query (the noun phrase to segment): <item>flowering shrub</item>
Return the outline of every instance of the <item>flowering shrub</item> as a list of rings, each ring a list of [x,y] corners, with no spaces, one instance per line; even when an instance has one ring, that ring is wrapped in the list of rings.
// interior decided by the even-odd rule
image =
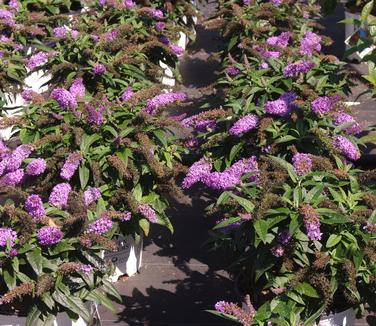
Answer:
[[[95,227],[91,224],[87,225],[87,210],[90,204],[82,194],[72,190],[68,183],[57,184],[49,194],[39,192],[37,184],[48,180],[48,165],[44,159],[35,156],[35,147],[30,145],[21,145],[12,150],[1,142],[1,175],[2,193],[8,199],[1,205],[0,248],[0,313],[27,314],[27,325],[34,325],[40,322],[46,323],[52,321],[60,311],[68,312],[72,318],[82,317],[86,322],[90,322],[92,316],[85,302],[97,302],[115,310],[106,295],[110,294],[119,298],[115,288],[105,280],[111,269],[101,258],[103,250],[116,250],[116,245],[111,240],[112,235],[108,224]],[[107,215],[103,212],[103,221]]]
[[[183,148],[175,141],[172,130],[181,127],[178,122],[163,116],[163,110],[186,100],[186,94],[169,89],[159,83],[163,71],[158,62],[163,61],[173,68],[183,50],[175,44],[180,31],[188,32],[189,18],[185,21],[180,15],[192,9],[190,5],[179,1],[165,9],[158,1],[146,7],[131,1],[91,1],[89,6],[77,1],[48,2],[36,0],[25,2],[12,1],[1,6],[0,12],[8,29],[2,29],[2,35],[23,43],[18,64],[22,69],[10,65],[19,74],[14,85],[26,103],[17,117],[1,118],[0,127],[13,127],[15,137],[8,144],[0,143],[0,179],[4,201],[0,209],[2,216],[0,223],[0,311],[28,315],[27,325],[53,322],[58,313],[66,311],[73,320],[80,316],[89,323],[91,316],[85,302],[99,302],[112,309],[107,293],[119,298],[114,287],[106,281],[112,270],[103,258],[104,251],[117,249],[113,239],[121,234],[148,234],[150,222],[162,224],[173,230],[165,212],[168,205],[166,194],[172,190],[179,195],[174,179],[185,168],[179,163]],[[26,76],[40,70],[50,78],[43,93],[22,86]],[[17,55],[14,51],[6,53],[15,60]],[[10,143],[22,143],[15,148]]]
[[[181,123],[197,130],[195,142],[203,157],[191,166],[182,184],[186,189],[198,182],[214,190],[216,197],[208,212],[224,215],[214,228],[217,232],[212,241],[229,252],[231,271],[236,274],[240,289],[249,294],[258,312],[241,311],[230,304],[216,306],[218,313],[237,320],[245,325],[270,323],[278,325],[290,325],[292,315],[299,315],[306,324],[313,323],[322,313],[340,311],[351,307],[363,309],[365,302],[373,306],[372,293],[375,289],[375,232],[374,193],[371,181],[375,171],[363,172],[353,166],[360,156],[361,139],[356,136],[361,130],[342,98],[349,92],[348,78],[336,58],[320,53],[321,45],[329,41],[314,30],[317,24],[313,19],[317,14],[320,7],[296,2],[273,1],[269,2],[256,1],[248,2],[223,1],[217,17],[207,23],[208,26],[220,26],[229,45],[223,55],[223,76],[218,83],[226,95],[225,109],[213,109],[185,119]],[[248,317],[245,322],[240,316]],[[297,324],[298,316],[292,324]]]

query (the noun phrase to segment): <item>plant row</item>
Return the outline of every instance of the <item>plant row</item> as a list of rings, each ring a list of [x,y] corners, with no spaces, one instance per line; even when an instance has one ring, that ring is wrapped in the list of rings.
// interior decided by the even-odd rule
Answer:
[[[236,285],[240,293],[249,295],[241,307],[232,302],[221,301],[217,303],[215,313],[245,325],[283,325],[312,324],[325,314],[353,308],[363,311],[367,305],[374,308],[376,284],[376,223],[374,181],[374,171],[363,171],[355,165],[360,156],[362,128],[356,121],[345,101],[351,85],[351,79],[344,66],[336,57],[323,54],[322,47],[331,43],[327,37],[320,35],[321,26],[317,22],[321,9],[316,3],[281,0],[263,1],[221,1],[218,15],[206,23],[209,28],[219,28],[227,45],[222,53],[223,74],[217,85],[225,96],[225,105],[187,118],[181,122],[184,126],[194,128],[197,136],[189,142],[202,157],[189,168],[182,185],[188,189],[199,183],[212,194],[213,200],[207,211],[222,217],[214,227],[213,246],[225,251],[229,259],[229,269],[236,278]]]
[[[166,193],[176,188],[174,178],[185,169],[180,162],[180,156],[184,149],[174,138],[172,130],[179,127],[177,122],[163,116],[163,109],[186,100],[186,95],[168,88],[160,82],[164,73],[161,62],[174,70],[179,55],[185,50],[176,44],[182,33],[190,34],[194,11],[189,2],[113,0],[87,1],[45,1],[37,0],[21,1],[11,0],[0,7],[0,47],[2,111],[1,128],[12,127],[12,139],[0,143],[0,181],[2,194],[0,236],[0,313],[27,315],[27,325],[52,325],[59,313],[66,312],[73,321],[80,317],[89,324],[92,317],[88,303],[95,302],[114,309],[108,296],[120,299],[114,287],[108,280],[113,268],[103,257],[106,251],[116,250],[115,238],[120,235],[148,233],[150,224],[157,223],[172,227],[165,212],[168,205]],[[13,99],[21,94],[21,106]]]

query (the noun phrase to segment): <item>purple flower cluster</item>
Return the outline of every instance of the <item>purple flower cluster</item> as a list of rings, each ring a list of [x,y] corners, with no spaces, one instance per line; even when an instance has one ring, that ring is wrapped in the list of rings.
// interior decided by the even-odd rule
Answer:
[[[309,154],[299,153],[298,153],[293,156],[292,160],[295,172],[300,176],[306,175],[307,173],[311,172],[312,168],[312,159],[311,159]]]
[[[15,26],[15,22],[14,20],[13,13],[11,11],[4,9],[0,9],[0,18],[1,22],[9,26]]]
[[[306,73],[312,69],[316,65],[311,61],[305,60],[301,60],[296,62],[288,64],[283,70],[283,75],[286,77],[295,77],[299,75],[299,73]]]
[[[255,156],[251,156],[253,157],[243,159],[238,161],[231,166],[227,168],[222,172],[214,172],[210,173],[203,177],[203,181],[205,185],[213,189],[219,190],[223,190],[232,188],[241,182],[241,175],[252,172],[255,173],[247,180],[252,181],[258,181],[258,166],[257,161]]]
[[[360,158],[360,154],[359,150],[356,145],[353,144],[350,140],[343,136],[336,136],[333,141],[333,146],[337,149],[347,158],[353,161],[357,160]]]
[[[271,251],[272,255],[278,258],[278,257],[282,257],[284,254],[284,249],[282,245],[275,245],[277,246],[273,246],[270,251]]]
[[[25,202],[25,208],[26,210],[33,218],[38,219],[42,218],[46,213],[43,204],[42,200],[39,195],[33,194],[29,196],[28,197]]]
[[[7,148],[3,149],[6,151],[1,153],[2,161],[0,161],[0,175],[1,175],[5,172],[13,172],[19,169],[20,168],[23,161],[24,160],[29,157],[34,148],[30,145],[20,145],[12,152],[10,154]]]
[[[46,246],[52,245],[57,243],[60,242],[63,237],[63,233],[62,232],[58,227],[48,226],[43,226],[37,233],[37,237],[40,244]]]
[[[120,31],[118,31],[120,30],[115,28],[110,31],[105,33],[104,36],[105,40],[108,41],[114,41],[118,36]]]
[[[131,212],[127,211],[125,213],[124,211],[124,215],[119,219],[123,222],[125,222],[130,220],[132,216]]]
[[[68,29],[64,26],[62,27],[57,27],[53,29],[53,32],[55,37],[60,39],[65,37],[67,35],[68,31]]]
[[[355,118],[351,115],[341,111],[339,112],[334,113],[333,117],[334,123],[336,126],[346,124],[352,124],[344,129],[345,132],[349,134],[359,134],[362,130],[360,124],[356,122]]]
[[[49,204],[52,206],[60,207],[64,207],[67,205],[69,194],[71,190],[71,186],[67,183],[61,183],[54,186],[49,197]]]
[[[10,228],[6,227],[2,227],[1,229],[0,227],[0,246],[3,247],[7,246],[8,242],[10,247],[13,247],[14,244],[17,239],[17,233],[13,230]]]
[[[70,153],[64,164],[61,170],[60,175],[63,179],[68,180],[70,180],[79,166],[82,159],[82,157],[80,153],[79,152]]]
[[[327,113],[337,104],[340,99],[340,97],[336,95],[332,95],[334,96],[324,96],[316,98],[315,100],[311,102],[311,108],[313,112],[319,115],[320,114],[322,115]]]
[[[172,50],[174,54],[178,55],[178,56],[183,54],[184,53],[184,49],[181,47],[177,45],[171,43],[170,45],[170,49]]]
[[[294,92],[288,92],[284,94],[280,97],[280,98],[274,101],[270,101],[266,102],[264,107],[266,112],[270,114],[279,116],[283,117],[289,114],[294,107],[293,101],[294,102],[295,101],[297,96]]]
[[[71,109],[73,110],[77,108],[77,104],[76,97],[73,95],[67,90],[63,88],[55,88],[51,93],[51,97],[56,101],[58,102],[59,106],[63,109]]]
[[[303,55],[307,55],[311,56],[315,50],[320,51],[321,50],[321,46],[320,41],[321,43],[321,37],[318,35],[312,32],[308,31],[309,32],[305,32],[304,37],[301,39],[300,44],[300,53]]]
[[[274,6],[278,6],[277,7],[281,5],[283,1],[284,0],[272,0],[270,1]]]
[[[150,8],[150,14],[154,17],[152,18],[158,19],[162,19],[164,16],[163,12],[161,10],[153,8]]]
[[[228,75],[233,76],[238,76],[236,75],[240,74],[240,70],[236,67],[234,66],[230,66],[232,67],[228,67],[227,66],[226,71],[228,74]]]
[[[85,264],[81,264],[79,270],[81,272],[85,274],[91,274],[93,271],[93,267],[91,265]]]
[[[192,185],[198,182],[203,182],[206,175],[210,173],[212,168],[211,164],[207,159],[203,157],[198,161],[193,164],[192,165],[189,169],[182,183],[182,187],[186,189],[190,188]]]
[[[95,64],[92,70],[93,74],[96,75],[100,75],[104,74],[107,70],[105,65],[101,64],[97,63],[99,64]]]
[[[41,174],[45,172],[46,168],[46,163],[44,159],[40,158],[39,159],[35,159],[28,164],[26,168],[26,174],[36,176]]]
[[[20,5],[17,0],[10,0],[8,4],[10,8],[16,11],[19,11],[20,9]]]
[[[38,52],[30,57],[27,62],[26,65],[26,66],[29,70],[33,70],[38,67],[46,63],[50,55],[49,53],[45,52]]]
[[[155,25],[156,29],[159,31],[161,31],[165,29],[166,25],[164,22],[157,22]]]
[[[74,80],[69,89],[69,91],[75,98],[80,97],[84,97],[85,95],[85,87],[83,83],[83,78],[81,77],[79,77]]]
[[[288,230],[285,230],[281,232],[278,235],[278,241],[280,244],[285,245],[290,242],[291,238],[292,238],[291,235]]]
[[[376,233],[376,223],[368,223],[364,226],[364,230],[365,230],[372,233]]]
[[[221,313],[225,314],[230,315],[236,318],[237,321],[243,325],[251,325],[253,321],[253,319],[256,313],[255,309],[251,306],[246,307],[249,309],[243,309],[236,304],[231,302],[221,301],[220,301],[215,304],[215,310]]]
[[[168,92],[170,93],[166,93],[158,95],[147,101],[146,105],[142,110],[142,112],[144,112],[148,113],[152,115],[156,114],[159,108],[177,102],[181,101],[185,101],[187,99],[187,95],[185,93],[181,92]]]
[[[102,235],[109,231],[112,228],[113,224],[112,220],[106,215],[104,215],[100,217],[100,218],[89,224],[86,232],[89,233],[97,234],[98,235]]]
[[[288,46],[288,43],[292,34],[291,32],[282,32],[279,36],[275,36],[269,37],[266,41],[267,44],[284,48]]]
[[[232,188],[240,183],[242,174],[253,172],[256,173],[250,177],[249,181],[258,181],[258,167],[256,157],[252,155],[252,157],[243,159],[238,161],[231,166],[227,168],[222,172],[211,172],[212,165],[204,158],[192,165],[183,181],[182,186],[184,188],[188,188],[197,182],[201,182],[210,188],[220,190]]]
[[[31,101],[35,92],[31,91],[33,90],[26,89],[21,92],[21,97],[26,101]]]
[[[135,7],[136,4],[135,3],[133,0],[124,0],[124,3],[123,3],[126,8],[130,9],[134,7]]]
[[[216,121],[213,119],[201,119],[199,113],[198,115],[194,115],[184,119],[181,121],[181,125],[186,128],[191,127],[195,128],[198,132],[199,131],[203,132],[211,129],[211,130],[215,129],[216,125]]]
[[[250,114],[241,118],[233,124],[233,125],[229,130],[229,134],[238,136],[243,134],[253,129],[257,126],[259,122],[259,118],[255,115],[254,114]]]
[[[101,197],[101,193],[99,189],[98,188],[90,187],[84,193],[84,201],[86,206],[88,206],[92,203],[99,199]]]
[[[321,236],[322,234],[320,231],[320,217],[316,210],[309,205],[307,204],[303,206],[302,210],[303,214],[303,218],[308,238],[313,241],[316,240],[321,240]]]
[[[100,105],[97,108],[92,105],[87,105],[86,109],[88,116],[87,115],[87,120],[89,124],[93,124],[98,126],[103,124],[105,120],[103,116],[103,112],[104,113],[106,109],[104,106]]]
[[[134,93],[132,87],[128,86],[124,91],[121,96],[121,100],[124,102],[126,102],[130,100]]]
[[[12,172],[10,172],[4,175],[0,180],[0,185],[7,186],[15,186],[21,183],[24,177],[24,171],[23,169],[19,169]]]
[[[146,204],[139,204],[138,209],[139,213],[152,223],[156,223],[158,222],[158,218],[156,213],[152,207],[150,205]]]

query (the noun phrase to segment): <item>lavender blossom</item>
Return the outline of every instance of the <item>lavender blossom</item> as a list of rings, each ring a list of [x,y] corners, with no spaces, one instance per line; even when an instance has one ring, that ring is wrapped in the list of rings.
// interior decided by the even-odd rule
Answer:
[[[263,69],[268,69],[269,68],[269,64],[267,62],[263,62],[260,64],[260,68]]]
[[[110,31],[105,33],[104,36],[105,40],[108,41],[114,41],[118,36],[120,31],[118,31],[120,30],[115,28]]]
[[[332,96],[324,96],[316,98],[315,100],[311,102],[311,108],[313,112],[319,115],[321,114],[322,115],[327,113],[337,104],[340,99],[340,97],[336,95]]]
[[[105,121],[103,115],[106,109],[104,106],[100,105],[97,108],[92,105],[88,105],[86,108],[88,114],[87,119],[88,123],[99,126],[100,125],[102,125]]]
[[[81,264],[79,270],[81,272],[85,274],[91,274],[93,271],[93,267],[91,265],[85,264]]]
[[[10,8],[18,12],[20,9],[20,5],[17,0],[10,0],[8,4]]]
[[[182,55],[184,53],[184,49],[181,47],[177,45],[171,43],[170,46],[169,44],[171,50],[172,50],[174,54],[178,55]]]
[[[112,228],[113,224],[112,220],[106,215],[102,215],[100,218],[89,224],[86,232],[89,233],[100,235],[102,235],[109,231]]]
[[[288,64],[283,70],[283,75],[286,77],[295,77],[299,75],[299,73],[306,73],[312,69],[316,65],[311,61],[306,60],[302,60],[292,63]]]
[[[175,92],[169,92],[171,93],[166,93],[158,95],[147,101],[146,106],[140,111],[145,112],[154,115],[161,107],[177,102],[184,101],[187,99],[187,95],[185,93],[179,92],[173,93]]]
[[[47,62],[50,55],[49,53],[43,52],[38,52],[30,57],[27,62],[26,65],[26,66],[29,70],[33,70],[38,67],[39,67]]]
[[[84,201],[86,206],[88,206],[92,203],[99,199],[101,197],[101,193],[99,188],[95,188],[89,187],[84,193]]]
[[[54,186],[49,197],[49,204],[52,206],[60,207],[62,208],[66,206],[68,201],[69,194],[71,190],[71,186],[67,183],[61,183]]]
[[[47,246],[59,243],[63,237],[63,233],[62,232],[58,227],[50,226],[43,226],[37,233],[37,237],[40,244],[44,246]]]
[[[155,25],[156,29],[159,31],[161,31],[165,29],[166,25],[164,22],[157,22]]]
[[[74,80],[69,89],[69,91],[75,98],[80,97],[84,97],[85,95],[85,87],[83,83],[83,78],[81,77],[79,77]]]
[[[294,107],[293,101],[294,102],[295,101],[297,96],[294,92],[288,92],[280,96],[280,98],[274,101],[270,101],[266,102],[264,107],[266,112],[270,114],[284,117],[285,116],[289,114]]]
[[[94,75],[101,75],[105,73],[107,69],[106,69],[105,65],[101,64],[95,64],[92,71]]]
[[[40,158],[39,159],[35,159],[29,163],[27,167],[26,168],[26,174],[29,175],[37,176],[43,173],[46,169],[46,162],[44,159]]]
[[[316,240],[321,240],[321,237],[322,233],[320,233],[320,217],[316,210],[310,206],[311,205],[306,204],[301,209],[305,226],[307,233],[308,238],[313,241]]]
[[[347,158],[353,161],[355,161],[359,159],[360,158],[360,154],[359,150],[356,145],[353,144],[350,140],[343,136],[336,136],[333,141],[333,146],[337,149]]]
[[[67,28],[63,26],[64,27],[57,27],[53,29],[53,32],[55,37],[60,39],[64,38],[67,34],[68,33],[68,29]]]
[[[309,154],[299,153],[298,153],[293,156],[292,160],[295,172],[300,176],[306,175],[307,173],[311,172],[312,168],[312,159],[311,159]]]
[[[17,239],[17,233],[13,230],[11,228],[5,227],[1,227],[0,230],[0,246],[3,247],[7,246],[9,244],[10,247],[14,247],[13,246]]]
[[[350,126],[343,129],[346,133],[351,134],[359,134],[362,130],[360,124],[356,122],[355,118],[353,116],[342,111],[334,113],[333,117],[334,123],[336,126],[346,124],[351,124]]]
[[[79,166],[82,159],[82,157],[80,153],[79,152],[70,153],[64,164],[61,170],[60,175],[63,179],[68,180],[70,180]]]
[[[75,30],[72,30],[70,33],[71,36],[73,40],[76,40],[77,39],[79,35],[79,31]]]
[[[51,93],[51,97],[56,101],[58,102],[59,106],[63,109],[71,109],[73,110],[77,108],[77,102],[75,96],[70,93],[70,92],[63,88],[55,88]]]
[[[138,209],[139,213],[145,217],[148,221],[152,223],[156,223],[158,222],[158,218],[156,213],[152,207],[150,205],[146,204],[139,204]]]
[[[241,182],[242,175],[248,173],[252,172],[255,174],[248,178],[249,181],[257,181],[258,177],[258,166],[257,161],[255,156],[251,156],[250,158],[245,158],[236,162],[231,166],[227,168],[222,172],[215,172],[209,173],[203,176],[202,180],[205,184],[207,186],[213,189],[220,190],[230,189],[234,187]]]
[[[23,169],[19,169],[13,172],[10,172],[4,175],[0,180],[0,185],[7,186],[15,186],[21,183],[24,177],[24,171]]]
[[[305,32],[304,37],[301,39],[300,44],[300,53],[303,55],[307,55],[311,56],[315,50],[319,52],[321,50],[321,46],[320,41],[321,43],[321,37],[318,35],[312,32],[308,31],[309,32]]]
[[[259,122],[259,118],[255,115],[254,114],[250,114],[241,118],[233,124],[233,125],[229,130],[229,134],[238,136],[243,134],[253,129],[257,126]]]
[[[274,6],[278,6],[277,7],[281,5],[283,1],[281,0],[272,0],[270,1]]]
[[[153,18],[158,19],[162,19],[164,16],[162,11],[158,9],[152,8],[150,11],[150,12],[153,17]]]
[[[124,102],[126,102],[130,100],[134,93],[132,87],[128,86],[124,91],[122,95],[121,96],[121,100]]]
[[[236,304],[231,302],[221,301],[220,301],[215,304],[215,310],[221,313],[229,315],[235,317],[238,322],[245,326],[251,325],[253,321],[253,319],[256,314],[256,312],[252,305],[249,302],[247,309],[243,309]]]
[[[25,202],[25,208],[28,213],[34,218],[38,220],[39,219],[45,216],[46,213],[43,204],[42,200],[39,195],[34,194],[29,196],[28,197]]]
[[[237,67],[231,66],[232,67],[228,67],[227,66],[226,71],[228,74],[228,75],[233,76],[238,76],[236,75],[240,74],[240,70]]]
[[[119,219],[123,222],[125,222],[131,220],[132,215],[131,212],[127,211],[125,213],[124,211],[124,215]]]
[[[282,32],[279,36],[275,36],[269,37],[266,41],[266,43],[270,45],[277,46],[284,48],[286,48],[288,45],[289,40],[292,34],[291,32]]]
[[[189,169],[182,183],[182,187],[186,189],[191,187],[194,184],[198,182],[203,182],[204,179],[206,175],[207,175],[211,172],[212,166],[210,162],[205,158],[203,158],[193,164],[192,165]]]
[[[31,101],[35,92],[31,91],[33,90],[26,89],[21,92],[21,97],[26,101]]]
[[[124,0],[124,6],[129,9],[133,8],[133,6],[134,8],[136,4],[135,3],[133,0]]]
[[[23,145],[18,146],[12,153],[5,158],[6,162],[6,169],[4,169],[8,172],[12,172],[15,171],[20,168],[23,161],[24,160],[29,157],[29,156],[32,152],[34,148],[30,145],[23,144]]]
[[[271,251],[272,255],[278,258],[283,256],[284,254],[284,249],[281,245],[277,245],[273,247],[272,247],[270,251]]]

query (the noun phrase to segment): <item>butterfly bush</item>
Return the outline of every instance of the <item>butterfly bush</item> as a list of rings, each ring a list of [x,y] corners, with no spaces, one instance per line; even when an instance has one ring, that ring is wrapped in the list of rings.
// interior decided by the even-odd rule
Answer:
[[[375,289],[375,261],[372,254],[375,248],[374,188],[372,182],[374,171],[362,171],[359,167],[363,142],[361,136],[362,128],[344,101],[349,92],[349,77],[337,58],[321,54],[322,47],[331,43],[328,38],[320,34],[316,19],[320,14],[320,7],[314,3],[289,2],[273,1],[220,2],[219,14],[205,24],[210,28],[219,26],[227,45],[221,54],[223,73],[216,85],[218,94],[225,94],[223,110],[211,109],[182,119],[181,124],[194,129],[194,138],[200,146],[190,148],[201,155],[189,169],[182,183],[184,189],[199,183],[213,197],[207,211],[219,220],[213,227],[212,243],[228,254],[229,271],[234,275],[240,292],[249,295],[256,308],[252,318],[244,319],[242,309],[234,303],[220,302],[216,305],[216,313],[245,325],[280,325],[313,324],[326,312],[335,312],[349,308],[359,309],[364,304],[372,305],[372,293]],[[197,123],[208,119],[215,128],[196,128]],[[236,67],[240,73],[229,74],[229,67]],[[252,163],[243,169],[244,159]]]
[[[169,205],[166,194],[172,191],[178,197],[180,188],[175,183],[176,177],[186,169],[180,162],[184,148],[173,136],[173,131],[181,127],[177,121],[162,116],[164,111],[187,100],[186,94],[160,84],[165,72],[160,62],[175,70],[178,58],[185,50],[178,45],[180,31],[190,35],[195,11],[191,5],[183,1],[177,1],[167,10],[159,0],[145,6],[126,0],[90,1],[85,9],[80,2],[70,1],[47,3],[38,1],[34,3],[13,0],[0,4],[0,21],[4,27],[0,35],[0,61],[5,72],[1,78],[2,92],[20,93],[25,102],[18,117],[2,118],[2,128],[11,127],[16,131],[13,141],[0,143],[0,181],[4,198],[0,210],[2,216],[0,227],[0,307],[11,313],[15,310],[28,315],[27,326],[50,323],[60,313],[66,312],[72,320],[82,317],[89,324],[92,318],[87,303],[105,303],[107,308],[115,310],[107,297],[108,293],[120,300],[115,288],[108,280],[113,271],[113,264],[102,256],[104,252],[117,250],[115,239],[119,235],[148,234],[150,223],[159,223],[173,230],[165,211]],[[23,82],[27,76],[37,74],[46,76],[43,94],[32,84]],[[167,45],[159,40],[163,35],[168,41]]]

